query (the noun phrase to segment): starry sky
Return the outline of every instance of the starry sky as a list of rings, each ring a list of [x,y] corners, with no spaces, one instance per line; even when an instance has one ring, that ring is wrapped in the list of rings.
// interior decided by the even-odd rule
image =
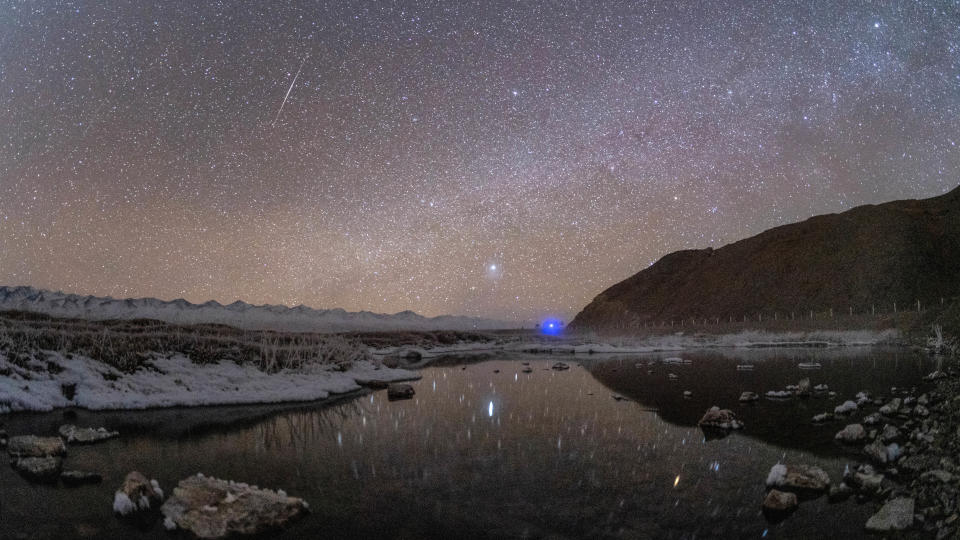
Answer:
[[[866,203],[939,195],[960,183],[960,2],[944,2],[651,1],[543,2],[374,2],[0,1],[0,284],[34,286],[85,294],[284,304],[390,313],[410,309],[426,315],[464,314],[520,321],[554,315],[568,320],[599,292],[675,250],[723,245],[777,225]]]

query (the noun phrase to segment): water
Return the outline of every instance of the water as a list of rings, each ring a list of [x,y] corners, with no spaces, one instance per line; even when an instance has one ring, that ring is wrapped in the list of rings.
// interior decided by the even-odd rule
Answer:
[[[120,520],[111,514],[112,494],[127,472],[136,469],[158,479],[169,494],[177,480],[197,472],[284,490],[309,501],[312,513],[276,537],[485,538],[694,538],[717,537],[858,537],[875,505],[850,502],[830,505],[824,497],[803,503],[798,511],[781,523],[769,523],[760,511],[767,471],[778,461],[820,465],[838,482],[845,463],[856,457],[831,440],[845,422],[812,427],[809,419],[863,390],[890,395],[890,386],[922,386],[921,377],[935,368],[927,360],[903,350],[859,349],[683,353],[690,365],[664,365],[657,361],[671,354],[615,357],[507,357],[424,369],[413,400],[389,402],[384,391],[354,397],[331,406],[229,407],[114,413],[79,412],[67,422],[120,429],[123,437],[93,446],[71,447],[65,467],[102,472],[104,484],[74,488],[30,485],[8,468],[0,468],[0,538],[138,537],[169,538],[158,522]],[[829,385],[839,396],[739,404],[740,391],[782,389],[804,377]],[[714,404],[734,409],[746,422],[746,430],[721,438],[708,438],[695,424],[706,408]],[[63,412],[12,416],[4,418],[9,433],[51,433],[65,420]],[[799,370],[798,362],[820,361],[822,370]],[[558,359],[571,365],[569,372],[548,369]],[[736,371],[737,364],[754,364],[754,371]],[[529,362],[534,372],[522,374],[522,361]],[[694,392],[691,400],[681,397],[684,389]],[[627,396],[631,401],[612,399],[612,394]]]

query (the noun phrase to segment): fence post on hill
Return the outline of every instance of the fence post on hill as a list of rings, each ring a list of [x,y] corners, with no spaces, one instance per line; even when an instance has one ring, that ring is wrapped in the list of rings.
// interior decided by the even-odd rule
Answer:
[[[893,313],[896,314],[897,312],[897,307],[896,302],[893,302]]]
[[[921,311],[921,304],[919,299],[917,299],[917,309],[918,315]]]
[[[871,308],[871,316],[875,315],[875,307],[872,303]]]

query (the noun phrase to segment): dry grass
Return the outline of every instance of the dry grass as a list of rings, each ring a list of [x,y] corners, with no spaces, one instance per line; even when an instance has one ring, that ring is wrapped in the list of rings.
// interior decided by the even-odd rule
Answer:
[[[253,364],[267,372],[313,364],[336,365],[346,368],[354,361],[368,359],[368,350],[356,340],[341,335],[289,333],[266,331],[247,331],[221,325],[175,325],[153,320],[99,321],[55,318],[40,314],[20,312],[0,312],[0,350],[13,364],[24,365],[40,351],[54,351],[66,355],[83,355],[103,362],[125,372],[131,372],[144,365],[155,355],[183,354],[199,364],[229,360],[241,364]]]

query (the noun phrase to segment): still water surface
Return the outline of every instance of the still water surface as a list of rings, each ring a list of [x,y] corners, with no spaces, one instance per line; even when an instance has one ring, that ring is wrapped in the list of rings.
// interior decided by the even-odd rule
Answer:
[[[111,514],[112,493],[131,469],[158,479],[169,495],[177,480],[197,472],[284,490],[309,501],[312,514],[278,534],[277,538],[661,538],[858,537],[875,505],[850,502],[832,505],[823,498],[805,503],[783,523],[769,523],[760,511],[766,473],[778,461],[819,464],[838,482],[844,465],[856,456],[833,443],[833,436],[845,423],[811,426],[810,418],[863,391],[890,396],[891,386],[918,386],[934,366],[929,360],[904,350],[872,349],[791,350],[771,349],[759,351],[699,351],[694,353],[608,357],[503,356],[422,369],[413,400],[389,402],[383,390],[326,406],[240,407],[97,413],[79,411],[68,422],[120,429],[121,438],[93,446],[71,447],[64,467],[102,472],[104,484],[75,488],[30,485],[8,468],[0,468],[0,538],[170,538],[159,522],[119,520]],[[738,404],[741,391],[780,390],[804,377],[827,385],[839,395]],[[714,404],[734,409],[746,423],[746,429],[723,438],[708,438],[695,424],[706,408]],[[11,415],[4,419],[9,434],[54,433],[65,413]],[[681,356],[691,363],[678,366],[661,362],[667,356]],[[549,369],[558,359],[572,366],[567,372]],[[822,369],[800,370],[801,362],[820,362]],[[751,371],[736,370],[742,364],[754,365]],[[521,372],[528,361],[533,373]]]

